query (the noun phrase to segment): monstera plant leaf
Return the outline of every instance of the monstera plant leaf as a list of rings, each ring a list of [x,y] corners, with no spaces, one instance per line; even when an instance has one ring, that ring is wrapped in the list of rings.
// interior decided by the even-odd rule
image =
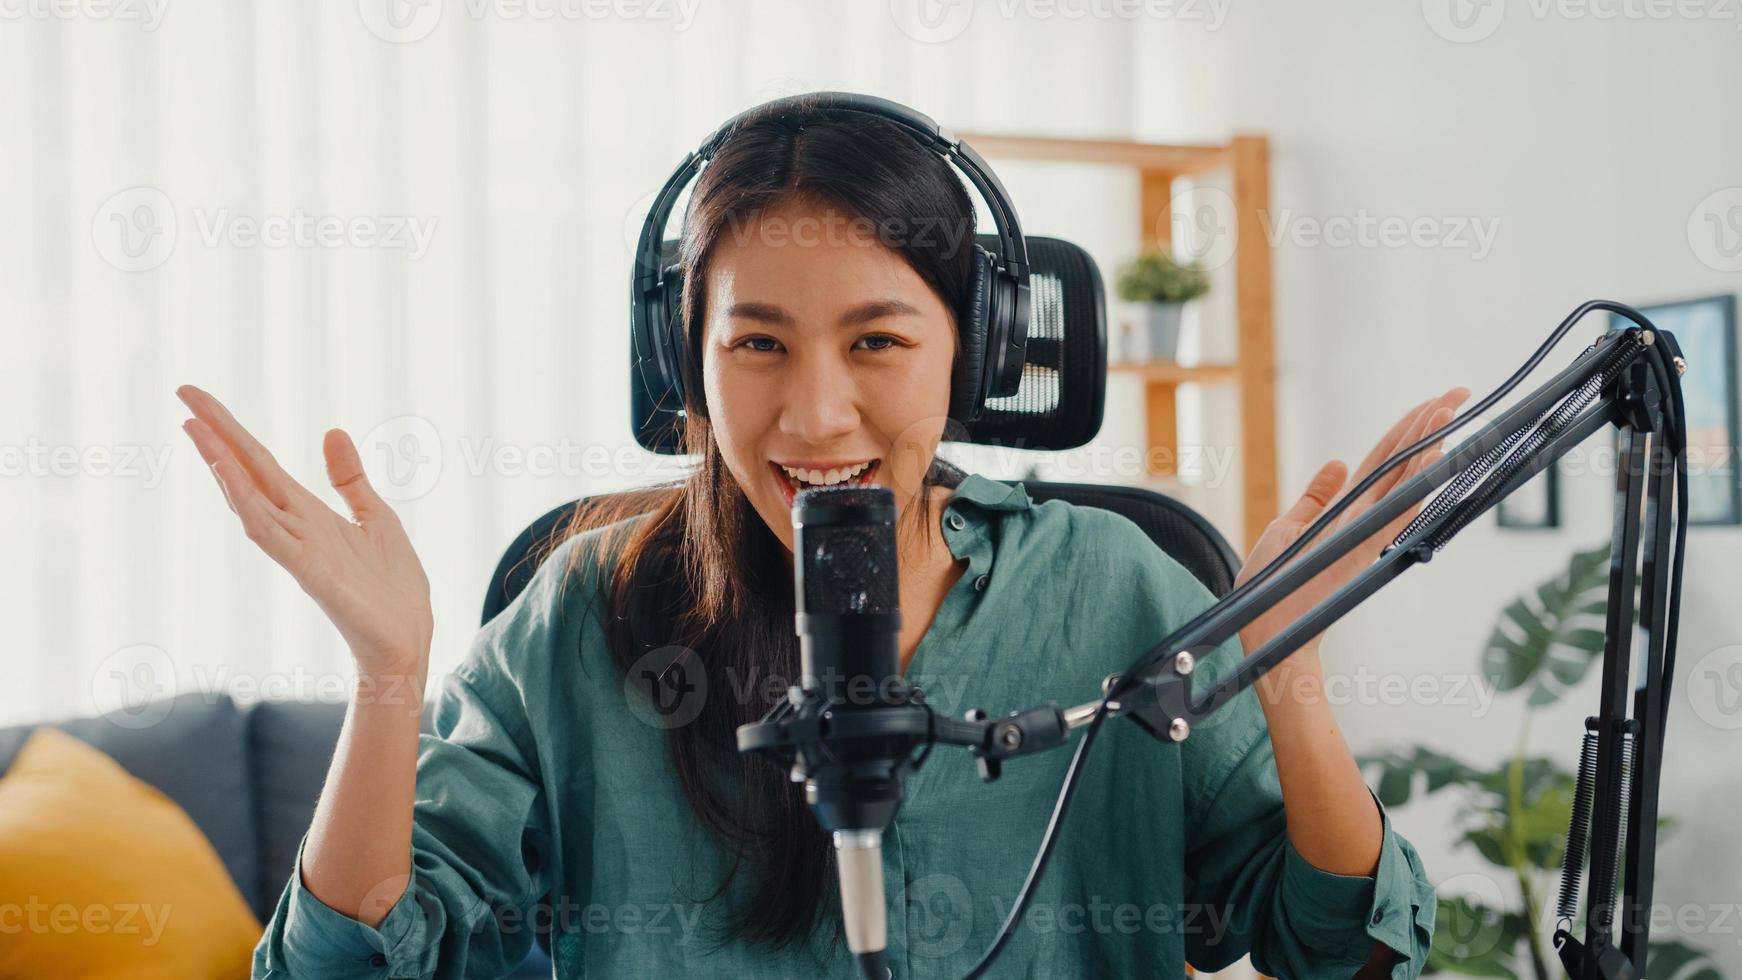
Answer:
[[[1471,825],[1462,838],[1491,862],[1505,867],[1519,863],[1507,857],[1509,848],[1538,870],[1558,871],[1564,854],[1575,778],[1547,758],[1531,758],[1520,760],[1516,801],[1514,797],[1511,763],[1481,775],[1478,782],[1486,792],[1473,799],[1465,815]]]
[[[1425,775],[1425,796],[1448,786],[1467,786],[1481,783],[1484,774],[1455,759],[1422,746],[1415,746],[1409,750],[1359,756],[1358,763],[1363,770],[1373,773],[1376,784],[1376,795],[1385,807],[1396,807],[1407,803],[1413,792],[1416,775]]]
[[[1449,972],[1472,976],[1547,980],[1560,974],[1558,961],[1533,940],[1529,915],[1523,909],[1533,894],[1536,914],[1553,905],[1555,888],[1550,883],[1564,858],[1575,777],[1556,759],[1518,755],[1491,769],[1478,768],[1420,745],[1357,757],[1381,804],[1391,808],[1456,786],[1458,839],[1518,882],[1519,911],[1494,907],[1464,895],[1437,895],[1435,930],[1424,973]],[[1512,602],[1497,622],[1482,657],[1482,670],[1498,691],[1527,690],[1530,707],[1553,703],[1588,674],[1603,652],[1610,548],[1606,545],[1573,555],[1565,572]],[[1649,976],[1656,980],[1723,980],[1714,962],[1699,948],[1674,941],[1652,943]],[[1577,758],[1577,741],[1569,741],[1566,762]],[[1659,816],[1659,839],[1670,827],[1669,817]]]
[[[1555,703],[1565,691],[1579,682],[1603,651],[1609,568],[1610,545],[1606,543],[1592,550],[1573,554],[1567,570],[1508,604],[1492,631],[1482,658],[1482,670],[1498,692],[1528,688],[1530,705]]]

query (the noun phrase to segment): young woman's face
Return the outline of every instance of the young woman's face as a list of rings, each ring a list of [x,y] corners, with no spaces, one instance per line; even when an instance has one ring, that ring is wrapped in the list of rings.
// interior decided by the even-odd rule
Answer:
[[[712,250],[707,278],[703,365],[706,403],[724,462],[764,521],[791,550],[791,505],[797,491],[808,486],[844,482],[881,485],[892,490],[899,510],[916,500],[945,426],[956,337],[953,312],[899,254],[881,244],[866,223],[829,207],[788,206],[768,211],[754,228],[729,229]]]

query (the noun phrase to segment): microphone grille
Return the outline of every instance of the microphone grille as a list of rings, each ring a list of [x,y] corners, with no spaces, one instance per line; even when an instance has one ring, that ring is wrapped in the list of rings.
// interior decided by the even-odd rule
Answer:
[[[795,549],[798,554],[795,571],[799,581],[800,612],[810,614],[883,614],[899,612],[899,582],[894,524],[895,510],[892,492],[882,487],[840,487],[801,491],[794,504]]]

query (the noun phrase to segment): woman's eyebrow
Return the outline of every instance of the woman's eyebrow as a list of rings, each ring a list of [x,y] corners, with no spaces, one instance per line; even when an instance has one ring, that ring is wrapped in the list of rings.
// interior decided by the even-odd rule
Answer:
[[[906,302],[896,299],[883,299],[864,303],[849,311],[840,318],[839,325],[844,326],[852,326],[885,317],[906,315],[913,316],[920,316],[920,311]]]
[[[921,311],[906,302],[896,299],[881,299],[860,304],[842,315],[838,322],[840,326],[849,327],[885,317],[905,315],[919,316]],[[748,319],[775,325],[790,327],[796,322],[792,315],[777,305],[755,301],[740,301],[732,304],[727,311],[728,317]]]

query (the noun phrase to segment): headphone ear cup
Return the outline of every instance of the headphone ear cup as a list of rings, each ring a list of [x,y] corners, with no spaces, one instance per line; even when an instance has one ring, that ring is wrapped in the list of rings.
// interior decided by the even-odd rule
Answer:
[[[973,247],[972,274],[966,305],[959,315],[958,333],[960,349],[952,382],[950,417],[964,423],[976,422],[982,413],[987,367],[987,346],[995,277],[994,258],[985,248],[976,243]]]
[[[685,327],[682,316],[683,275],[679,265],[669,265],[664,269],[663,287],[658,297],[656,329],[664,332],[666,349],[669,353],[669,388],[675,401],[674,410],[683,408],[685,391],[684,374],[686,358]]]

